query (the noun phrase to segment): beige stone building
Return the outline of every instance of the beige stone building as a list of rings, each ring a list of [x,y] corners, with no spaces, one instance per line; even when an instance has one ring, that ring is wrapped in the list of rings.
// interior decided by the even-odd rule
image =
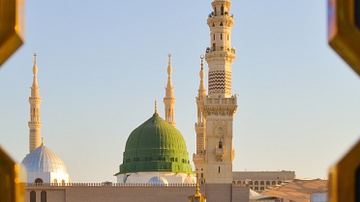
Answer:
[[[295,179],[295,171],[288,171],[282,170],[280,171],[234,171],[233,174],[233,184],[239,185],[242,186],[249,186],[249,188],[259,193],[261,193],[270,188],[282,185],[283,183],[291,181]]]

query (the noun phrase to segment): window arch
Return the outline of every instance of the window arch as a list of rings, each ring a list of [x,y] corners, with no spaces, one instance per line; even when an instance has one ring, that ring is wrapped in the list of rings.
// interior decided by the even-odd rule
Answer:
[[[264,181],[262,181],[261,180],[260,185],[264,185]]]
[[[278,181],[278,185],[281,185],[282,183],[282,181]]]
[[[57,185],[58,181],[57,183],[57,179],[54,179],[54,184]]]
[[[40,178],[36,178],[34,182],[34,183],[38,184],[42,184],[43,182],[44,181]]]
[[[272,183],[272,185],[276,185],[276,181],[272,181],[271,185]]]
[[[257,181],[256,180],[254,184],[256,185],[259,185],[259,182]]]
[[[266,181],[266,185],[270,185],[270,181]]]
[[[42,191],[41,194],[41,202],[47,202],[47,195],[46,191]]]
[[[249,185],[253,185],[253,182],[251,181],[249,181]]]
[[[35,191],[31,191],[30,194],[30,202],[36,202],[36,192]]]

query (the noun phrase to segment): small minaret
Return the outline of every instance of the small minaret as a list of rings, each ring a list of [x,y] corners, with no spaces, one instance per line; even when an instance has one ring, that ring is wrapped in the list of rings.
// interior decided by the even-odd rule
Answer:
[[[201,62],[201,66],[199,75],[200,77],[200,83],[198,91],[198,96],[196,97],[197,111],[197,123],[195,123],[196,139],[196,152],[193,156],[193,160],[195,165],[195,170],[199,180],[201,184],[202,183],[204,182],[205,176],[204,176],[206,168],[205,167],[205,153],[206,147],[205,149],[206,125],[206,121],[202,111],[204,100],[206,96],[205,80],[204,61],[204,56],[202,55],[200,56]]]
[[[33,77],[33,82],[31,88],[31,96],[29,97],[30,109],[30,120],[28,124],[30,130],[29,135],[29,150],[30,152],[34,150],[38,147],[40,146],[41,135],[40,131],[42,124],[40,120],[40,105],[41,101],[38,84],[37,77],[38,68],[36,62],[36,53],[34,53]]]
[[[175,96],[174,95],[174,89],[172,83],[172,75],[171,58],[171,54],[168,54],[168,65],[167,69],[168,79],[166,88],[166,92],[165,96],[163,100],[165,107],[165,121],[176,127],[176,124],[174,118],[174,107],[176,100]]]

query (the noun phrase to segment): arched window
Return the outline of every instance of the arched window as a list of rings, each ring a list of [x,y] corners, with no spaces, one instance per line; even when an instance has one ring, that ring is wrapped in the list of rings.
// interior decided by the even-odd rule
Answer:
[[[256,185],[259,185],[259,182],[257,181],[256,180],[254,184]]]
[[[278,185],[281,185],[282,183],[282,181],[278,181]]]
[[[236,183],[240,185],[241,183],[241,181],[239,181]]]
[[[224,15],[224,6],[222,4],[221,9],[221,15]]]
[[[270,185],[270,181],[266,181],[266,185]]]
[[[42,184],[43,182],[44,181],[40,178],[36,178],[38,179],[35,179],[34,183],[37,184]]]
[[[249,185],[253,185],[253,182],[251,181],[249,181]]]
[[[65,186],[65,180],[63,178],[62,183],[62,185]]]
[[[276,185],[276,181],[272,181],[272,185]]]
[[[57,179],[54,179],[54,184],[57,185],[58,181],[57,183]]]
[[[221,149],[223,148],[223,144],[221,139],[220,139],[218,148]]]
[[[30,194],[30,202],[36,202],[36,192],[35,191],[31,191]]]
[[[47,202],[47,195],[46,191],[42,191],[41,194],[41,202]]]
[[[264,181],[262,181],[261,180],[260,185],[264,185]]]

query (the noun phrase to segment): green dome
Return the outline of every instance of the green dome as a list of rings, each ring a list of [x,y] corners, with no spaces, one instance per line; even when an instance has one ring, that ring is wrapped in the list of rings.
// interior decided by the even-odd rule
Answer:
[[[185,141],[183,137],[179,131],[160,117],[155,113],[152,117],[131,132],[130,136],[128,138],[123,156],[123,162],[120,166],[120,172],[116,174],[119,174],[141,172],[163,172],[186,173],[192,173],[192,168],[189,162],[188,154]]]

